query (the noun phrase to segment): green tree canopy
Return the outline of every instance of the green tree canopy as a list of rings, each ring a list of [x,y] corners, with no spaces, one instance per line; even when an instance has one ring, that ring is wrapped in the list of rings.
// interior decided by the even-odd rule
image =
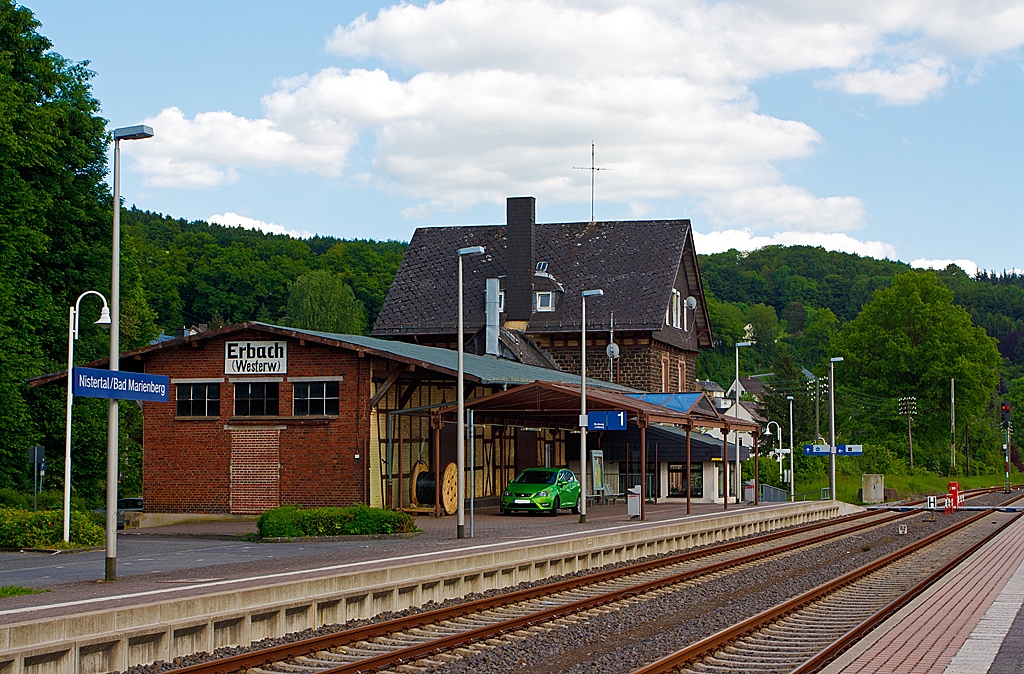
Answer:
[[[979,420],[985,416],[998,380],[999,353],[994,340],[981,328],[973,324],[969,312],[953,303],[953,292],[941,284],[934,272],[909,272],[895,276],[891,287],[876,291],[873,298],[856,318],[842,327],[833,342],[832,352],[846,360],[837,367],[837,381],[863,395],[889,400],[903,396],[916,396],[918,403],[917,439],[930,446],[942,457],[941,447],[949,447],[950,379],[956,379],[956,416],[961,420]],[[856,421],[859,425],[876,424],[880,432],[900,421],[891,415],[870,414],[860,416]],[[899,426],[887,430],[899,433],[903,428]]]
[[[362,304],[357,300],[352,290],[338,275],[322,270],[317,270],[300,276],[293,284],[288,299],[288,324],[294,327],[325,332],[345,334],[363,334],[366,329],[366,319]]]

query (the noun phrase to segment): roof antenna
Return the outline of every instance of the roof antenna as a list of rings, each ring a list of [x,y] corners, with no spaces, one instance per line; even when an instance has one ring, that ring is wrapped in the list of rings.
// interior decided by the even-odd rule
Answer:
[[[573,169],[580,170],[591,170],[592,185],[591,204],[592,208],[591,219],[591,225],[595,224],[594,209],[595,179],[595,172],[604,170],[606,171],[611,169],[600,167],[596,167],[595,158],[595,145],[592,140],[592,163],[591,167],[573,167]]]

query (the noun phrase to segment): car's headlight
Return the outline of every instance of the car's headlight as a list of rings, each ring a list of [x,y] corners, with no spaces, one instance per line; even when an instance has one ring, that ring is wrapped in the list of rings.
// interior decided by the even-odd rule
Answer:
[[[539,492],[534,496],[541,497],[549,497],[551,494],[550,490],[544,490]]]
[[[505,490],[503,495],[506,496],[510,496],[512,495],[510,491],[506,490]]]

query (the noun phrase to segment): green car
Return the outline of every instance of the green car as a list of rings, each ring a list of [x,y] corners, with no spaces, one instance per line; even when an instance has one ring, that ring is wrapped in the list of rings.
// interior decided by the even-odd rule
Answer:
[[[580,511],[580,483],[571,470],[555,468],[530,468],[525,470],[514,480],[508,484],[501,501],[501,514],[508,514],[515,511],[524,511],[543,512],[552,516],[557,515],[558,510],[569,508],[577,515]]]

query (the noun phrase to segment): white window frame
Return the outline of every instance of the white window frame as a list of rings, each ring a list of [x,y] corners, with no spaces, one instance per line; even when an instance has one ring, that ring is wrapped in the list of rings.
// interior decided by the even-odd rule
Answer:
[[[535,293],[535,307],[537,312],[554,312],[554,293],[551,291],[539,291]],[[543,306],[541,302],[541,297],[547,297],[548,302],[547,306]]]
[[[499,290],[498,297],[498,310],[500,314],[505,312],[505,290]]]
[[[670,305],[671,317],[671,326],[678,329],[681,328],[682,314],[682,303],[681,292],[673,287]]]

